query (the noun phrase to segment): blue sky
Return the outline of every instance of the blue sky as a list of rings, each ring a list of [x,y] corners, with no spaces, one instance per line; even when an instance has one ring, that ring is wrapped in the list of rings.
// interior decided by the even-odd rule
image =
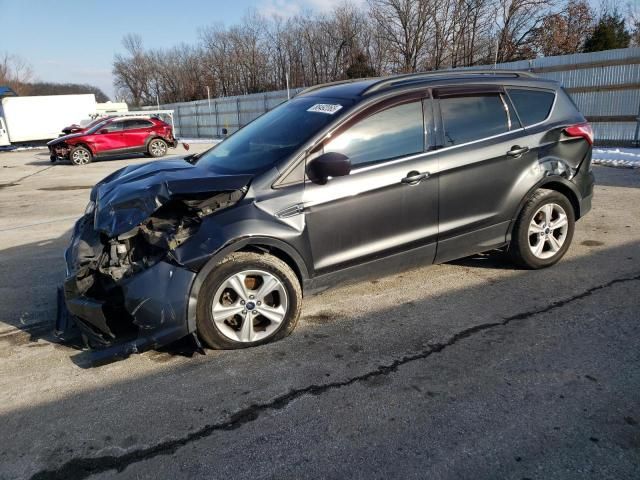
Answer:
[[[31,64],[37,79],[43,81],[88,83],[98,86],[109,96],[114,98],[111,70],[114,54],[122,50],[121,39],[127,33],[139,33],[146,47],[167,47],[183,42],[192,43],[197,41],[199,27],[221,22],[227,25],[237,23],[250,7],[268,15],[279,13],[286,15],[295,14],[305,7],[323,10],[339,2],[332,0],[172,0],[107,0],[103,1],[87,0],[82,1],[74,0],[0,0],[0,53],[6,52],[20,56]]]

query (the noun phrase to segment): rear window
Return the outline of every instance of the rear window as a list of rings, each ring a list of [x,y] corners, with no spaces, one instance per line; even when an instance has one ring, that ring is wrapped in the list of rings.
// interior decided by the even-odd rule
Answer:
[[[458,145],[507,132],[509,128],[507,113],[503,102],[499,95],[491,93],[479,95],[441,98],[440,103],[446,146]]]
[[[148,128],[153,126],[152,122],[142,119],[135,119],[131,120],[128,120],[124,122],[125,124],[124,129],[128,129]]]
[[[507,89],[508,93],[524,126],[529,126],[543,121],[548,117],[554,102],[555,96],[554,92],[548,91],[528,89]]]

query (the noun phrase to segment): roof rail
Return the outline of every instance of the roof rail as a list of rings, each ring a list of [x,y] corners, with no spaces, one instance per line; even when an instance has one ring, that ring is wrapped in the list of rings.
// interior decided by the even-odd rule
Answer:
[[[376,78],[359,78],[357,79],[352,79],[342,80],[331,82],[316,85],[306,88],[297,94],[296,97],[322,88],[339,85],[357,82],[365,80],[371,80]]]
[[[530,72],[510,70],[478,69],[451,69],[400,75],[384,78],[365,89],[360,95],[364,95],[382,90],[395,84],[411,83],[436,77],[451,77],[452,75],[458,75],[462,76],[467,75],[477,75],[506,76],[519,77],[536,78],[537,76]]]

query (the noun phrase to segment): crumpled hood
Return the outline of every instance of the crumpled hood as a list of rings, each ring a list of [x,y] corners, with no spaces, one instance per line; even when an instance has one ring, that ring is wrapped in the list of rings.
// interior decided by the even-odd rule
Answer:
[[[64,141],[82,136],[85,134],[81,132],[79,133],[74,133],[62,136],[52,140],[47,143],[47,146],[49,146],[64,142]]]
[[[161,206],[175,196],[187,197],[191,194],[215,193],[236,190],[248,185],[254,176],[249,174],[235,175],[219,175],[180,159],[174,160],[156,161],[139,165],[132,165],[119,170],[110,175],[94,186],[91,192],[91,198],[95,203],[94,226],[96,230],[104,233],[111,238],[129,231],[149,217]]]

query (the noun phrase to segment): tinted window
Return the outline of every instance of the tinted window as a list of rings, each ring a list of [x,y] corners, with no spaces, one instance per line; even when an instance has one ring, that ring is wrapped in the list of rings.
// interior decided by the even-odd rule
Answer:
[[[445,146],[457,145],[503,133],[509,131],[507,112],[499,94],[486,94],[482,95],[440,98],[440,102],[445,138]]]
[[[511,99],[514,104],[522,123],[526,126],[541,122],[546,119],[549,114],[554,101],[555,96],[553,92],[547,91],[524,89],[508,89],[508,93]]]
[[[148,128],[153,126],[153,124],[147,120],[141,119],[133,119],[131,120],[126,120],[124,123],[124,129]]]
[[[225,173],[257,172],[271,167],[275,162],[285,159],[325,126],[340,117],[352,102],[348,100],[342,100],[313,97],[297,97],[283,104],[266,113],[244,127],[212,149],[204,153],[197,163],[198,166]]]
[[[424,148],[424,132],[422,108],[422,102],[418,101],[393,107],[374,114],[359,122],[329,142],[325,144],[324,152],[339,152],[350,158],[352,165],[360,165],[422,152]]]

